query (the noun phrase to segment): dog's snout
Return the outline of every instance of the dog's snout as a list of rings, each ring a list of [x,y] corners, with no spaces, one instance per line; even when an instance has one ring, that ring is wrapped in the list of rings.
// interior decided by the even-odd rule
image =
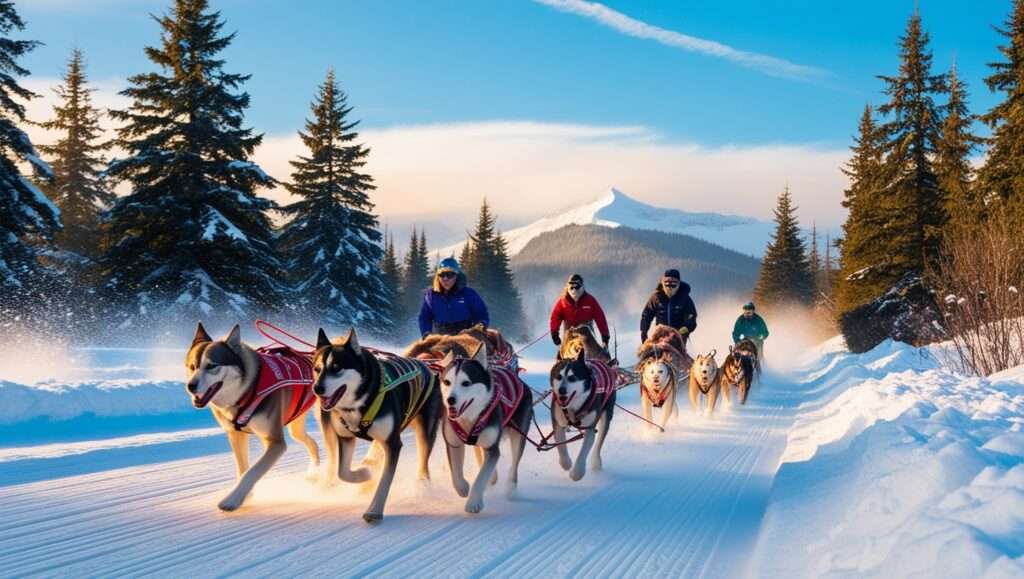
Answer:
[[[198,383],[194,381],[190,381],[192,382],[187,383],[186,388],[188,392],[193,394],[197,392],[198,387]]]
[[[455,397],[453,396],[449,396],[446,400],[447,404],[450,406],[454,406],[457,402]]]
[[[567,391],[567,390],[564,386],[560,386],[558,389],[558,392],[560,396],[562,396],[566,395]]]
[[[324,394],[324,388],[322,384],[316,384],[318,385],[314,386],[313,390],[316,395],[321,396]]]

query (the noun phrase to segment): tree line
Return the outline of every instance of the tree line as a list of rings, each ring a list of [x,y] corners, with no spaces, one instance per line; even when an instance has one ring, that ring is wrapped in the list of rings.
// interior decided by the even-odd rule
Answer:
[[[1024,248],[1017,233],[1024,224],[1024,0],[1014,0],[1009,17],[997,31],[1006,39],[984,82],[990,91],[1003,95],[1003,100],[981,115],[970,112],[968,87],[953,64],[947,72],[934,71],[930,40],[916,9],[898,41],[899,66],[893,74],[879,76],[882,98],[877,105],[868,103],[860,113],[850,159],[842,169],[850,180],[841,205],[849,211],[840,238],[825,244],[826,254],[823,264],[816,239],[808,252],[800,235],[790,197],[784,192],[776,210],[777,230],[764,259],[754,296],[770,303],[791,302],[824,307],[834,320],[848,320],[840,329],[851,333],[862,320],[849,315],[914,278],[927,285],[944,322],[946,335],[954,338],[989,327],[994,320],[1023,315],[1018,289],[1024,276]],[[978,272],[975,261],[1001,264],[999,281],[972,274],[971,279],[962,279],[965,271]],[[992,337],[974,339],[980,352],[993,342]],[[973,128],[980,121],[992,134],[981,138]],[[838,268],[833,267],[830,253],[833,245],[838,253]],[[1012,304],[995,312],[994,304]],[[994,299],[1000,291],[1007,299]],[[984,157],[976,168],[975,157]]]
[[[292,162],[290,180],[282,182],[266,174],[251,158],[264,137],[244,123],[250,97],[242,88],[249,76],[228,71],[220,55],[236,35],[223,33],[224,22],[205,0],[176,0],[170,12],[155,18],[161,30],[160,41],[144,51],[157,70],[132,75],[121,94],[131,101],[126,109],[105,111],[94,106],[82,51],[72,51],[51,118],[40,125],[60,135],[53,145],[34,147],[23,127],[29,123],[22,102],[37,96],[17,83],[30,73],[16,63],[40,42],[10,38],[26,27],[10,0],[0,2],[0,181],[0,289],[0,321],[32,327],[116,332],[199,318],[234,320],[270,315],[337,326],[355,325],[381,335],[391,335],[410,324],[432,275],[424,232],[415,233],[403,263],[399,263],[392,239],[384,240],[371,198],[376,185],[365,169],[370,150],[359,142],[358,125],[333,70],[329,70],[310,104],[310,115],[299,135],[306,151]],[[502,304],[491,318],[497,323],[521,320],[521,305],[506,306],[501,299],[517,295],[501,239],[485,201],[480,217],[488,223],[471,242],[470,273],[490,277],[480,292]],[[281,184],[296,200],[282,206],[258,193]],[[118,123],[114,140],[106,141],[100,124],[104,114]],[[119,184],[128,190],[123,196],[113,193]],[[110,159],[114,147],[123,154]]]

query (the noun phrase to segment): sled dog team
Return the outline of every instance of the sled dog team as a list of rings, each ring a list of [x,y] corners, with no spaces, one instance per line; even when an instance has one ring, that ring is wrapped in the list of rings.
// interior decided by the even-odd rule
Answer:
[[[446,448],[452,484],[470,514],[482,511],[486,486],[496,484],[500,441],[507,437],[511,454],[507,485],[509,493],[515,491],[519,464],[534,420],[534,392],[520,379],[515,352],[498,331],[487,328],[487,310],[479,296],[468,287],[454,259],[442,260],[432,288],[427,290],[419,320],[424,336],[400,356],[361,345],[355,331],[331,341],[321,328],[312,357],[286,348],[253,348],[242,341],[237,324],[223,340],[213,340],[200,323],[186,357],[187,390],[196,409],[208,406],[228,438],[237,466],[237,483],[217,505],[223,511],[237,510],[285,451],[284,430],[306,447],[310,457],[307,478],[316,479],[321,471],[317,445],[305,431],[305,413],[318,401],[316,413],[326,449],[326,484],[367,482],[371,477],[369,466],[384,459],[379,481],[363,519],[369,522],[381,520],[403,444],[402,433],[410,426],[416,435],[419,462],[418,479],[429,479],[429,457],[440,427]],[[585,476],[589,456],[591,469],[601,470],[601,450],[613,417],[617,389],[633,380],[608,353],[607,325],[596,301],[582,290],[582,277],[573,275],[552,314],[552,340],[561,348],[550,374],[550,414],[552,433],[541,440],[557,451],[560,466],[577,482]],[[683,306],[672,303],[680,285],[678,272],[670,269],[643,311],[638,370],[645,418],[651,425],[651,407],[662,408],[662,428],[676,411],[676,387],[688,379],[690,402],[697,411],[703,398],[709,416],[721,391],[728,398],[734,385],[743,404],[759,366],[757,336],[762,340],[768,333],[741,335],[720,368],[715,362],[715,352],[692,359],[685,352],[686,341],[695,324],[696,312],[687,290]],[[466,446],[473,446],[480,470],[471,485],[463,475]],[[250,467],[247,438],[252,433],[261,439],[265,453]],[[362,465],[352,468],[358,438],[373,444]],[[565,444],[580,439],[584,441],[574,461]],[[597,318],[602,335],[599,345],[590,323]],[[560,337],[555,321],[569,326]],[[659,321],[648,338],[651,321]],[[579,433],[567,440],[569,428]]]

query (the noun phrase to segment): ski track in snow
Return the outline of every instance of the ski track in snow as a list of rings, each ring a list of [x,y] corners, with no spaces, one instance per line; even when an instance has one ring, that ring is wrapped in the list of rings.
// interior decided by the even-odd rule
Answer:
[[[306,451],[289,439],[289,450],[238,513],[222,514],[214,506],[234,482],[234,463],[227,451],[170,462],[139,444],[123,451],[143,455],[142,465],[0,487],[0,576],[155,576],[224,577],[238,576],[369,577],[596,577],[639,576],[734,577],[744,572],[766,506],[772,482],[803,386],[767,374],[764,382],[756,385],[746,407],[720,405],[712,419],[695,418],[682,392],[681,417],[665,434],[647,432],[641,422],[621,411],[616,414],[604,450],[604,472],[589,471],[577,484],[558,466],[556,451],[538,453],[528,446],[520,468],[520,488],[514,498],[505,497],[506,456],[499,463],[499,483],[486,491],[484,513],[468,516],[450,483],[441,435],[431,458],[432,482],[415,481],[416,442],[408,435],[383,523],[368,525],[360,519],[376,484],[340,485],[327,491],[305,480]],[[638,411],[637,386],[624,391],[625,407]],[[538,405],[538,421],[547,429],[547,410]],[[475,461],[467,457],[467,479],[475,475]],[[580,443],[569,446],[574,461]],[[189,444],[187,435],[174,444]]]

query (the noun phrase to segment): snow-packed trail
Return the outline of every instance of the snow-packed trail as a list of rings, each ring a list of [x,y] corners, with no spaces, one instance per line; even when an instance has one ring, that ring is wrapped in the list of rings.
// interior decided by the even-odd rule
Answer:
[[[798,397],[798,386],[768,376],[745,407],[720,406],[714,419],[696,419],[684,402],[681,421],[664,434],[646,432],[642,423],[622,412],[617,413],[605,449],[605,470],[574,484],[558,466],[555,452],[537,453],[529,448],[521,466],[519,494],[505,497],[503,480],[488,491],[484,513],[474,516],[463,513],[463,502],[451,489],[440,438],[432,459],[432,482],[414,481],[415,444],[407,443],[383,523],[370,526],[360,520],[372,487],[341,486],[327,491],[304,481],[305,456],[295,443],[241,511],[231,514],[218,513],[214,504],[233,482],[233,463],[227,452],[163,463],[159,454],[140,466],[0,487],[0,573],[4,576],[236,576],[527,576],[560,577],[652,576],[733,577],[743,573],[757,535]],[[638,410],[635,386],[623,396],[626,407]],[[144,444],[123,451],[145,455]],[[548,424],[547,412],[541,408],[540,423]],[[498,469],[504,479],[504,459]]]

